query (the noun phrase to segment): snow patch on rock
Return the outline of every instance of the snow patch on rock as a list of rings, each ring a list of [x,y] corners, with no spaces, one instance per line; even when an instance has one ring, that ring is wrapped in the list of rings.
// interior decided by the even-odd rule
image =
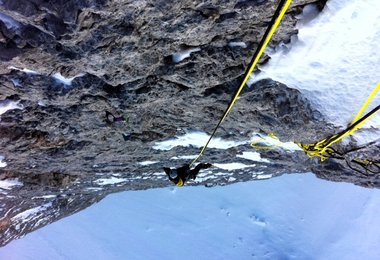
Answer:
[[[22,69],[12,66],[7,67],[12,70],[16,70],[21,71],[27,74],[34,75],[38,75],[41,74],[33,70],[25,68]]]
[[[16,178],[17,179],[12,179],[0,180],[0,189],[10,190],[11,189],[14,187],[19,186],[23,186],[23,183],[21,182]]]
[[[298,145],[293,142],[282,142],[277,138],[273,136],[259,134],[255,133],[251,139],[251,143],[255,143],[258,147],[259,146],[270,148],[274,148],[278,147],[291,151],[302,151],[302,150]]]
[[[187,160],[193,159],[197,157],[197,155],[185,155],[181,156],[175,156],[170,158],[174,160],[185,159],[189,159]]]
[[[20,104],[18,103],[21,101],[2,100],[4,101],[0,101],[0,116],[9,110],[18,109],[23,109],[23,106]]]
[[[95,181],[96,184],[101,185],[110,185],[122,183],[127,181],[127,179],[112,177],[110,178],[102,178]]]
[[[201,49],[197,47],[198,48],[191,48],[175,53],[172,55],[172,59],[174,63],[178,63],[185,59],[190,57],[191,53],[200,51]]]
[[[234,48],[238,47],[243,48],[247,48],[247,46],[245,42],[229,42],[228,45],[229,47]]]
[[[0,168],[6,167],[7,165],[8,164],[4,161],[5,157],[4,156],[0,156]]]
[[[53,73],[52,77],[59,82],[67,86],[71,86],[73,80],[78,77],[81,77],[85,74],[79,74],[73,77],[69,78],[64,77],[60,72],[58,72],[54,74]]]
[[[247,168],[251,167],[255,167],[256,166],[255,164],[249,165],[247,165],[242,163],[238,163],[234,162],[236,163],[214,163],[213,166],[226,170],[230,171],[234,170]]]
[[[7,28],[8,29],[18,29],[20,27],[20,23],[11,17],[4,14],[0,13],[0,19],[4,24]]]
[[[34,219],[38,218],[39,213],[43,211],[52,206],[52,205],[51,201],[50,203],[47,203],[41,206],[40,206],[26,210],[12,217],[12,221],[15,222],[20,221],[24,222],[28,221],[32,221]]]
[[[272,174],[258,174],[256,177],[256,179],[269,179],[273,177]]]
[[[380,81],[380,72],[379,68],[380,60],[379,44],[380,32],[380,12],[380,1],[366,0],[358,1],[332,0],[327,2],[326,7],[318,17],[306,24],[300,23],[299,28],[298,39],[292,41],[291,45],[284,48],[279,47],[275,53],[271,55],[271,59],[268,64],[259,67],[262,72],[255,79],[271,78],[299,90],[333,123],[345,127],[352,121],[371,92]],[[376,115],[362,127],[380,127],[380,115]],[[369,110],[380,103],[380,93],[373,101]],[[292,49],[289,53],[288,48]]]
[[[139,162],[140,165],[145,166],[158,163],[160,161],[142,161],[144,162]]]
[[[261,154],[257,152],[248,152],[246,151],[241,154],[242,155],[237,155],[237,157],[246,159],[254,161],[261,162],[269,163],[271,162],[267,159],[265,159],[261,158]]]
[[[156,142],[152,149],[159,150],[169,150],[175,147],[180,146],[186,147],[193,146],[198,148],[204,146],[210,136],[203,132],[197,131],[192,132],[188,132],[187,134],[180,136],[164,141],[160,142]],[[246,142],[239,142],[224,140],[218,137],[214,137],[208,146],[210,148],[222,149],[226,149],[248,143]]]

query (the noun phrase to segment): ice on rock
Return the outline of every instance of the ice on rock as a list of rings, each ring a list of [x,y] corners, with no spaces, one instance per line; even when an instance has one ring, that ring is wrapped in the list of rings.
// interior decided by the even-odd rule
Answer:
[[[21,69],[13,66],[9,66],[11,67],[7,67],[12,70],[16,70],[21,71],[27,74],[34,75],[38,75],[39,73],[33,70],[25,68]]]
[[[79,74],[73,77],[67,78],[63,76],[60,72],[54,73],[52,77],[59,82],[67,86],[71,86],[72,82],[75,78],[83,76],[85,74]]]
[[[0,189],[9,190],[13,188],[14,187],[19,186],[23,186],[23,182],[22,184],[17,178],[15,179],[10,179],[0,180]]]
[[[197,47],[198,48],[191,48],[175,53],[172,55],[172,59],[174,63],[178,63],[185,59],[190,57],[191,53],[200,51],[201,49]]]
[[[17,109],[23,109],[23,106],[20,104],[18,103],[21,101],[2,100],[4,101],[0,101],[0,115],[1,115],[10,110]]]

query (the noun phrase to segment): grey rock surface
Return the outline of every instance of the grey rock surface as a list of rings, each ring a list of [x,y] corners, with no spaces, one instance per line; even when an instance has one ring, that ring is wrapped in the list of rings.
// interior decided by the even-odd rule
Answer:
[[[38,228],[83,209],[112,192],[172,186],[161,169],[165,166],[179,166],[192,160],[177,158],[186,155],[196,155],[200,148],[192,146],[176,146],[168,150],[155,149],[157,143],[195,131],[211,133],[239,83],[277,4],[275,0],[193,1],[142,1],[70,0],[66,1],[2,0],[0,4],[0,103],[17,102],[22,109],[9,110],[0,116],[0,155],[4,156],[7,166],[0,168],[0,181],[17,180],[23,184],[7,189],[0,189],[0,244],[3,245]],[[277,176],[287,173],[302,173],[312,171],[319,177],[335,181],[346,181],[368,187],[380,187],[379,175],[353,171],[342,160],[332,160],[322,163],[317,159],[309,159],[303,151],[290,151],[279,147],[259,151],[265,160],[255,162],[236,156],[249,151],[255,151],[248,142],[255,133],[266,135],[273,132],[284,142],[314,142],[339,131],[336,127],[325,119],[299,91],[268,79],[245,88],[233,110],[217,133],[218,137],[237,144],[227,149],[208,148],[201,161],[219,164],[237,162],[252,166],[243,169],[229,170],[214,167],[201,173],[202,177],[187,185],[204,185],[208,187]],[[315,3],[322,9],[326,0],[298,0],[293,3],[271,43],[288,42],[295,33],[296,16],[305,4]],[[377,157],[378,145],[353,151],[352,157],[371,155]],[[128,122],[110,124],[106,122],[106,111],[128,118]],[[191,54],[182,60],[177,57],[187,52]],[[267,62],[269,57],[265,55],[260,62]],[[25,68],[36,72],[20,71]]]

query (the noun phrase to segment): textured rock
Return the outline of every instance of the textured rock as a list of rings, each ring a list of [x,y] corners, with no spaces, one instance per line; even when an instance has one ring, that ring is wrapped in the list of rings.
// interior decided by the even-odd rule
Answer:
[[[222,114],[243,74],[276,6],[277,1],[152,1],[104,1],[100,0],[32,1],[2,0],[0,6],[0,100],[16,101],[24,108],[9,111],[0,116],[0,147],[7,166],[0,169],[0,180],[16,179],[24,185],[1,191],[0,226],[0,243],[4,244],[35,229],[87,207],[112,192],[160,187],[171,185],[161,170],[163,166],[178,166],[184,163],[190,163],[190,159],[172,159],[177,156],[198,154],[199,148],[178,146],[166,151],[154,149],[156,142],[182,135],[191,130],[211,132]],[[209,148],[203,157],[203,161],[222,163],[241,162],[252,167],[232,171],[214,168],[198,181],[188,184],[212,186],[290,173],[314,172],[320,177],[336,181],[348,181],[365,186],[380,187],[378,175],[358,174],[340,161],[330,160],[322,165],[317,159],[311,160],[301,151],[290,152],[281,148],[261,150],[261,156],[269,161],[254,162],[235,156],[254,149],[247,144],[253,133],[269,134],[274,131],[282,141],[312,142],[336,132],[336,128],[325,120],[298,91],[272,80],[265,80],[245,89],[235,107],[216,135],[226,140],[244,143],[225,150]],[[281,41],[287,42],[295,32],[296,15],[305,4],[316,2],[321,9],[326,1],[298,0],[293,3],[271,44],[275,45]],[[128,118],[128,123],[110,125],[106,123],[105,111]],[[186,59],[174,63],[173,55],[193,50]],[[153,161],[157,163],[141,165],[143,161]],[[373,153],[373,149],[367,148],[364,154]],[[20,71],[25,68],[37,73]],[[260,62],[268,61],[267,55]]]

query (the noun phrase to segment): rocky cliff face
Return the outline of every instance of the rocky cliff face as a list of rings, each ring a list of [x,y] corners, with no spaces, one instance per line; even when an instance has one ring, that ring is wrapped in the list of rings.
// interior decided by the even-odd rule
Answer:
[[[0,123],[0,154],[3,158],[0,170],[1,189],[0,194],[0,241],[2,245],[31,231],[85,208],[113,192],[171,186],[162,170],[163,166],[179,166],[192,160],[199,151],[199,147],[186,145],[187,138],[199,138],[212,131],[234,92],[277,5],[276,0],[216,1],[139,1],[73,0],[64,1],[14,0],[1,0],[0,5],[0,105],[3,111]],[[364,186],[380,187],[379,175],[354,171],[341,161],[330,160],[322,164],[316,159],[309,159],[303,152],[291,146],[260,150],[261,158],[248,142],[275,132],[282,141],[313,142],[337,131],[333,124],[327,122],[300,92],[268,79],[246,88],[230,115],[217,134],[220,146],[216,145],[209,148],[201,160],[214,163],[216,167],[202,172],[197,180],[187,184],[211,186],[272,177],[287,173],[299,173],[311,171],[323,178],[336,181],[347,181]],[[295,33],[296,16],[306,4],[314,3],[322,10],[326,0],[298,0],[293,3],[271,44],[275,45],[282,41],[287,42]],[[125,122],[107,123],[106,111],[124,118]],[[364,149],[358,149],[364,154],[375,154],[376,143]],[[260,62],[266,62],[269,57],[265,56]],[[202,146],[203,141],[192,140]]]

